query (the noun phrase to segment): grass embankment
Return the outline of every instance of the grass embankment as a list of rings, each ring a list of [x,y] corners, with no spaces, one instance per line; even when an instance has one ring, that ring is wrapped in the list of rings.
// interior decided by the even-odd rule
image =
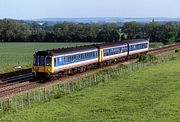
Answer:
[[[0,43],[0,73],[9,72],[9,71],[13,71],[15,70],[14,67],[17,66],[22,66],[23,69],[30,68],[32,65],[33,54],[37,51],[41,50],[52,49],[67,47],[73,47],[78,45],[82,45],[93,44],[91,43]]]
[[[160,42],[151,42],[149,46],[151,47],[149,48],[159,48],[163,46],[164,46],[164,44]]]
[[[28,122],[37,121],[46,121],[50,122],[55,121],[115,121],[163,121],[161,122],[170,121],[168,122],[176,121],[180,121],[180,58],[174,60],[141,69],[130,73],[125,75],[99,84],[64,96],[64,97],[42,104],[35,105],[29,109],[23,109],[13,113],[7,114],[2,116],[1,121],[8,121],[19,122],[30,121]]]

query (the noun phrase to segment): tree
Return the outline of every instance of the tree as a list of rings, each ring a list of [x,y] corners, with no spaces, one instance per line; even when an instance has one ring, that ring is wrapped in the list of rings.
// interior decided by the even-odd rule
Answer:
[[[1,35],[1,39],[6,42],[15,41],[23,41],[27,40],[28,37],[31,33],[29,25],[21,21],[18,21],[9,19],[5,19],[1,21],[1,30],[0,28],[1,32],[0,31]]]
[[[145,29],[145,25],[142,23],[132,22],[128,22],[124,24],[122,28],[122,32],[126,34],[127,34],[127,38],[130,39],[144,38],[148,37],[147,36],[144,29]]]

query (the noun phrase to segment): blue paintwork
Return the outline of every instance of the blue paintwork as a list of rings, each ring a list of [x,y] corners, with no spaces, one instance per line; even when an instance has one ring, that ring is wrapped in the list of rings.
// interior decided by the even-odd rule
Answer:
[[[98,56],[98,51],[91,51],[93,52],[93,56],[94,57],[81,59],[77,56],[80,54],[84,54],[84,55],[87,53],[82,53],[82,52],[77,54],[71,55],[67,55],[70,56],[76,56],[76,59],[70,62],[65,62],[65,57],[68,57],[66,56],[62,56],[54,58],[54,67],[63,66],[64,65],[71,64],[79,62],[87,61],[92,59],[96,59]]]
[[[144,43],[144,42],[140,44],[130,44],[129,47],[129,52],[134,51],[135,51],[147,48],[148,43]]]
[[[103,50],[103,55],[104,57],[108,56],[115,55],[127,52],[128,50],[128,46],[119,46],[121,47],[116,47],[114,48],[114,47],[106,49]],[[116,49],[117,50],[118,48],[118,53],[115,53],[114,49]],[[105,54],[105,52],[106,52],[106,53]]]

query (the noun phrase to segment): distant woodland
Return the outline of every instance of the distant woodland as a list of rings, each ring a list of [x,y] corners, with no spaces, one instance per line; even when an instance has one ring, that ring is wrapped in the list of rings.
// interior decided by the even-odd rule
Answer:
[[[68,22],[53,24],[55,25],[48,25],[48,23],[40,24],[36,22],[30,22],[20,21],[9,19],[2,19],[4,20],[0,20],[0,42],[112,42],[119,41],[127,39],[136,39],[143,38],[148,39],[152,42],[161,42],[165,44],[176,42],[180,41],[180,24],[176,23],[166,22],[168,23],[159,23],[155,22],[147,23],[127,22],[122,25],[114,24],[115,23],[109,24],[94,24],[72,23]]]

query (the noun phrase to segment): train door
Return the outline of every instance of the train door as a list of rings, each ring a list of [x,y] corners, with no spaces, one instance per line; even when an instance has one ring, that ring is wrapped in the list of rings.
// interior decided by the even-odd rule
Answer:
[[[99,47],[98,52],[98,62],[101,63],[103,59],[103,49],[100,49]]]
[[[130,53],[130,45],[131,44],[127,43],[127,55],[126,60],[128,60]]]

